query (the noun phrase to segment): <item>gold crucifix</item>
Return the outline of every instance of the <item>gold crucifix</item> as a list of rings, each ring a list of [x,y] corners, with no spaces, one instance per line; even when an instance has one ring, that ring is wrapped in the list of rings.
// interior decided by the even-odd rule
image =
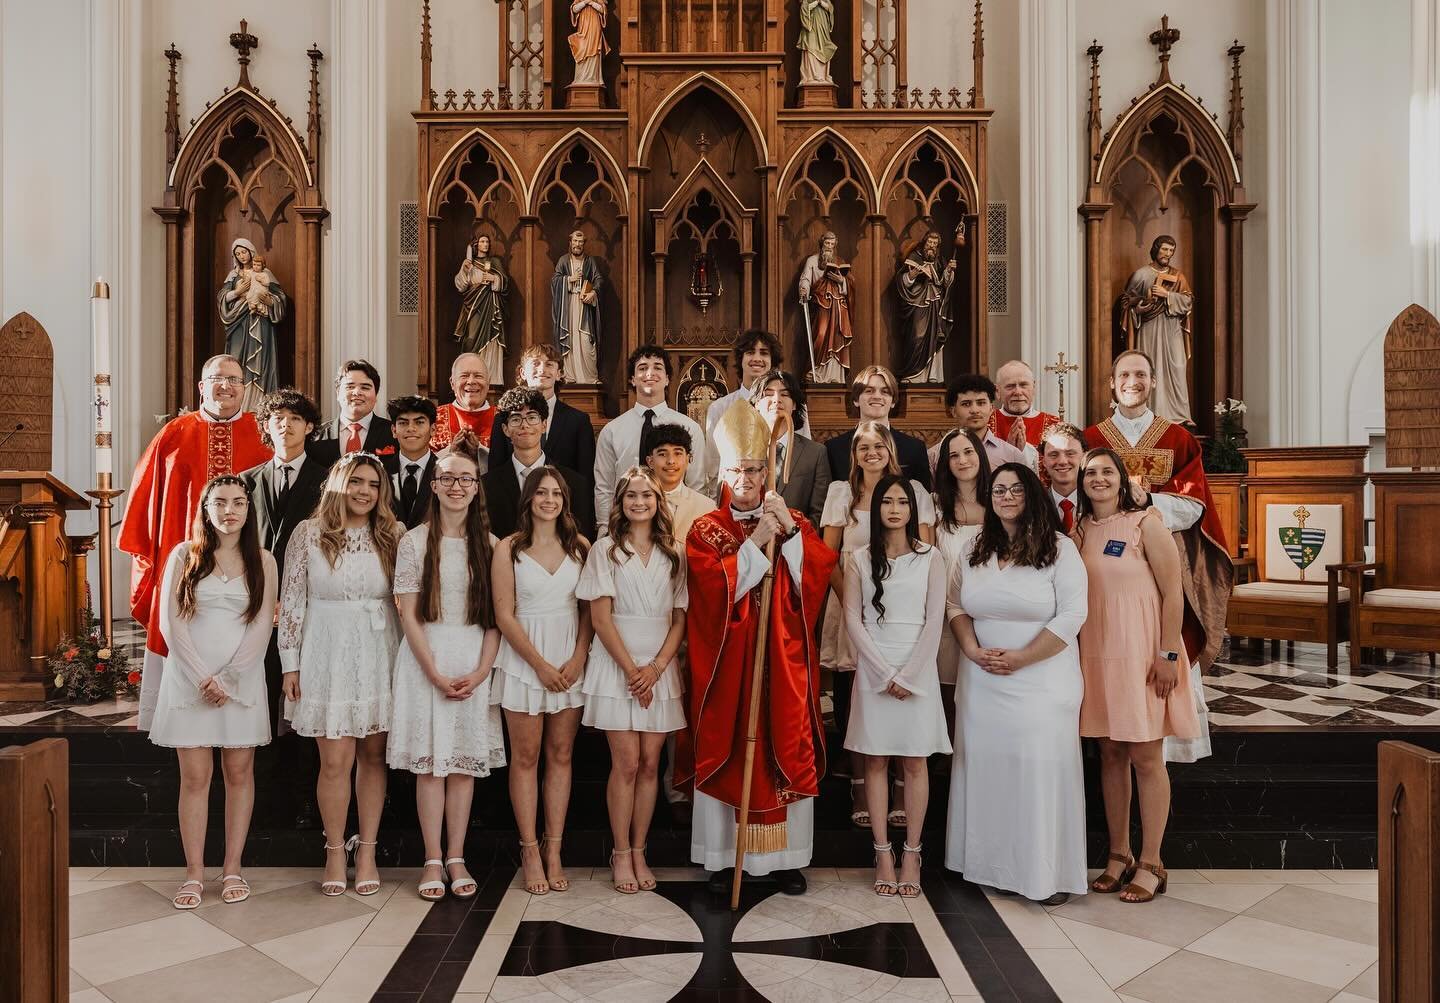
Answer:
[[[1298,526],[1301,530],[1305,528],[1305,523],[1312,513],[1302,504],[1301,506],[1292,512],[1293,517],[1297,520]]]
[[[1055,363],[1044,367],[1045,372],[1056,374],[1058,389],[1058,416],[1061,422],[1066,422],[1065,385],[1068,374],[1080,370],[1079,364],[1066,362],[1065,352],[1059,352]]]

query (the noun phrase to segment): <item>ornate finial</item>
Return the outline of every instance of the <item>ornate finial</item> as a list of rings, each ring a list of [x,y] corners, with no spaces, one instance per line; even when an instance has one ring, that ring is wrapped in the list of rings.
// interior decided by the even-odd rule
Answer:
[[[240,22],[240,31],[229,34],[229,44],[237,50],[240,69],[240,76],[237,86],[251,87],[248,75],[248,67],[250,60],[250,52],[259,47],[259,42],[256,36],[248,32],[248,21],[243,18]]]
[[[423,0],[422,11],[421,50],[421,110],[434,110],[435,96],[431,84],[432,54],[430,0]]]
[[[1180,31],[1169,26],[1168,14],[1162,17],[1161,28],[1150,33],[1149,38],[1150,43],[1158,47],[1161,70],[1157,83],[1167,83],[1171,81],[1168,65],[1171,49],[1180,37]]]
[[[1240,58],[1246,47],[1235,40],[1227,52],[1231,59],[1232,69],[1228,138],[1238,167],[1243,159],[1243,90],[1241,80]]]
[[[1090,77],[1089,110],[1087,121],[1089,150],[1092,164],[1098,161],[1103,130],[1101,113],[1099,56],[1103,53],[1103,48],[1095,38],[1085,52],[1090,60]]]
[[[974,85],[970,90],[970,103],[972,107],[981,107],[984,101],[984,42],[982,0],[976,0],[975,4],[972,47]]]
[[[712,144],[706,133],[702,130],[699,134],[696,144],[701,157],[705,157],[709,149]]]
[[[182,57],[180,52],[172,42],[163,53],[169,63],[165,119],[167,173],[178,155],[180,126],[179,125],[177,72],[178,64]]]
[[[322,129],[318,72],[318,64],[324,57],[317,43],[313,43],[307,51],[307,56],[310,62],[310,80],[307,131],[308,154],[312,165],[318,175],[320,139]]]

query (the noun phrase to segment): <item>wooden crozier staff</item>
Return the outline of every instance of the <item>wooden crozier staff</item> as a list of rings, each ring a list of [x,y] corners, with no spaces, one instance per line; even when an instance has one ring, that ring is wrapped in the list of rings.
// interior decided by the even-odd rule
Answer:
[[[762,579],[746,731],[746,742],[735,844],[736,854],[731,899],[731,912],[738,910],[743,872],[743,865],[750,808],[749,802],[752,785],[760,708],[768,646],[769,626],[773,601],[774,566],[777,537],[772,535],[764,550],[767,568]],[[766,490],[761,500],[776,490],[776,460],[778,444],[792,429],[790,418],[782,415],[777,420],[771,434],[767,462]],[[788,482],[794,451],[793,446],[786,453],[783,477]]]

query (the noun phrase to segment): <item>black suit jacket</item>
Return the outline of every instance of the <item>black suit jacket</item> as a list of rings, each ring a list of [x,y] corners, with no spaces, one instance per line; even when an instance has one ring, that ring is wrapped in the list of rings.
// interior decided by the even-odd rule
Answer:
[[[428,512],[431,502],[436,465],[435,456],[433,450],[418,483],[418,490],[413,508],[407,510],[401,496],[401,487],[406,462],[402,456],[397,459],[397,471],[391,476],[392,500],[392,508],[397,519],[409,529],[416,528]]]
[[[313,435],[307,447],[307,456],[328,469],[339,459],[342,442],[348,433],[342,427],[342,419],[337,417],[321,425]],[[377,414],[372,417],[363,446],[364,450],[379,455],[389,474],[397,473],[398,447],[394,438],[391,422]]]
[[[802,511],[818,531],[828,489],[832,479],[826,448],[804,436],[796,434],[789,437],[795,454],[788,460],[791,468],[789,479],[776,482],[787,506]]]
[[[516,531],[521,491],[512,462],[508,457],[503,466],[493,465],[483,479],[486,503],[493,535],[502,539]],[[593,490],[581,476],[567,467],[553,463],[547,451],[546,456],[547,463],[557,466],[566,481],[571,497],[572,510],[580,532],[593,542],[595,538],[595,522]]]
[[[932,490],[932,476],[926,447],[922,440],[898,430],[892,426],[890,430],[895,441],[898,461],[906,477],[918,482],[928,490]],[[829,460],[832,480],[848,480],[850,464],[850,451],[855,431],[852,429],[844,433],[830,438],[825,444]]]
[[[261,546],[273,554],[278,574],[283,577],[285,554],[293,530],[300,522],[310,518],[321,497],[327,474],[327,470],[307,455],[293,481],[284,508],[277,508],[276,492],[281,483],[272,459],[242,472],[240,476],[250,493],[252,506],[256,514]]]
[[[588,483],[592,494],[595,462],[595,436],[590,417],[557,397],[549,431],[544,438],[542,447],[548,461],[578,474]],[[505,469],[510,467],[513,449],[497,417],[491,436],[489,465],[493,469]]]

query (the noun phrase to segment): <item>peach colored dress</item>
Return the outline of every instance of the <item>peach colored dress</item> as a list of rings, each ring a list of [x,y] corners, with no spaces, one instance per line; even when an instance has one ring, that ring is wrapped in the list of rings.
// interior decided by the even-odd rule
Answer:
[[[1161,645],[1161,595],[1142,546],[1141,523],[1151,510],[1121,512],[1101,520],[1086,516],[1075,535],[1089,578],[1088,616],[1079,634],[1080,659],[1085,689],[1080,715],[1080,735],[1129,742],[1150,742],[1170,736],[1192,739],[1200,734],[1193,690],[1187,683],[1185,653],[1181,652],[1181,681],[1163,701],[1145,681]]]

